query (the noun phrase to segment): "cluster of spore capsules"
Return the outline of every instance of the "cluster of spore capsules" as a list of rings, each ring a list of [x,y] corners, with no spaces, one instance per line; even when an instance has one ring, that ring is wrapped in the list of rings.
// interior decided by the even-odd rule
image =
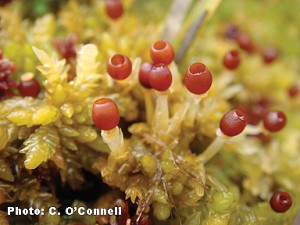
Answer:
[[[169,66],[173,61],[175,54],[172,46],[167,40],[158,40],[150,47],[150,55],[153,62],[145,62],[140,66],[139,75],[139,82],[142,87],[146,89],[152,89],[166,94],[172,83],[172,74]],[[96,127],[101,130],[108,131],[113,129],[118,126],[120,119],[120,115],[118,107],[112,99],[106,98],[102,98],[95,101],[92,110],[92,117]],[[197,97],[205,95],[211,87],[213,79],[211,73],[203,63],[197,62],[190,65],[184,76],[184,82],[187,90]],[[242,133],[248,124],[248,115],[241,109],[235,108],[225,114],[220,120],[219,129],[223,135],[227,138],[236,136]],[[129,58],[122,54],[115,54],[107,61],[107,72],[114,80],[123,80],[129,77],[132,71],[132,64]],[[262,122],[263,126],[259,130],[262,134],[267,134],[280,131],[285,125],[287,121],[285,114],[281,111],[269,110],[262,117]],[[271,208],[276,212],[282,213],[288,210],[292,204],[292,198],[287,192],[275,192],[270,200]],[[231,50],[226,53],[223,59],[223,66],[229,70],[234,70],[240,65],[240,54],[238,50]]]
[[[23,75],[20,82],[17,82],[10,78],[10,75],[16,71],[16,67],[14,63],[8,59],[4,58],[3,54],[0,49],[0,99],[3,99],[12,97],[19,94],[25,97],[25,96],[32,97],[37,97],[39,92],[40,92],[40,86],[39,82],[35,79],[32,73],[28,73]]]
[[[9,60],[5,58],[4,58],[3,54],[0,49],[0,99],[4,99],[5,98],[14,96],[13,88],[17,87],[17,83],[12,80],[9,76],[16,70],[14,63]]]

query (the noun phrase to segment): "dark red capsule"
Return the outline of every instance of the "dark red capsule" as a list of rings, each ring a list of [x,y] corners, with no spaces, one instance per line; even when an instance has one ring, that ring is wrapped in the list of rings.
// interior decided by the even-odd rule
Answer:
[[[230,70],[234,70],[235,69],[239,66],[240,62],[240,55],[238,51],[236,50],[232,50],[225,54],[224,58],[223,59],[223,63],[226,68]]]
[[[151,225],[152,223],[151,219],[150,219],[149,215],[148,215],[144,213],[143,212],[140,216],[136,215],[134,215],[134,217],[132,219],[131,225]]]
[[[23,81],[22,80],[19,86],[19,90],[22,96],[26,96],[36,98],[38,95],[40,91],[40,86],[39,82],[35,79],[31,79],[33,80]]]
[[[279,131],[284,128],[285,124],[286,126],[287,119],[285,114],[281,111],[277,111],[273,110],[275,111],[269,111],[266,113],[265,114],[263,118],[263,124],[266,130],[270,131],[271,132],[275,132]]]
[[[274,48],[268,48],[264,50],[263,55],[263,59],[265,63],[265,64],[269,64],[276,60],[278,56],[278,51]]]
[[[8,77],[4,77],[3,79],[0,79],[0,100],[7,98],[11,98],[11,97],[15,96],[15,94],[13,90],[14,88],[18,87],[18,83]]]
[[[258,104],[254,105],[250,108],[249,109],[247,112],[248,116],[249,124],[253,125],[257,125],[261,120],[263,117],[263,116],[267,111],[267,109],[262,106]]]
[[[152,44],[150,51],[150,55],[154,63],[155,64],[162,63],[166,65],[169,65],[173,60],[175,55],[174,50],[171,44],[168,42],[164,40],[159,40]]]
[[[263,118],[263,117],[268,110],[272,105],[273,104],[269,99],[265,98],[261,98],[261,99],[254,104],[255,105],[250,106],[248,110],[246,110],[248,117],[248,123],[253,125],[257,125]]]
[[[92,112],[92,118],[94,122],[96,127],[101,130],[110,130],[114,128],[119,124],[120,116],[119,110],[117,105],[116,105],[114,101],[108,98],[102,98],[97,100],[96,100],[93,105]]]
[[[226,26],[224,30],[224,33],[227,38],[234,39],[236,38],[239,32],[239,29],[237,25],[233,24],[230,24]]]
[[[121,207],[121,215],[119,215],[117,219],[118,223],[118,225],[126,225],[127,220],[129,217],[129,210],[127,202],[125,202],[125,201],[121,199],[117,199],[115,203],[116,208],[117,207]]]
[[[236,40],[240,48],[250,53],[252,53],[255,49],[254,43],[253,42],[250,36],[246,33],[239,33],[236,38]]]
[[[110,57],[107,63],[107,71],[109,75],[113,78],[117,80],[123,80],[127,78],[131,73],[132,69],[132,64],[129,58],[126,56],[122,54],[115,54],[114,56]]]
[[[105,0],[106,13],[111,19],[116,20],[122,16],[124,9],[123,10],[123,5],[121,0]]]
[[[74,59],[75,59],[77,54],[76,51],[76,45],[78,38],[74,33],[67,38],[63,39],[55,39],[54,42],[55,47],[63,58],[65,58],[69,63]]]
[[[286,212],[292,205],[292,199],[290,195],[288,193],[284,192],[275,192],[272,196],[270,200],[270,204],[272,209],[276,212],[281,213]]]
[[[194,64],[190,65],[184,76],[184,82],[186,86],[186,87],[191,93],[199,95],[202,94],[206,93],[210,88],[212,84],[212,76],[210,72],[204,64],[200,63],[192,63]]]
[[[155,64],[149,74],[149,82],[152,88],[158,91],[165,91],[171,86],[172,80],[172,76],[171,72],[168,67],[164,64]]]
[[[15,72],[16,68],[14,63],[5,58],[4,58],[0,60],[0,80],[4,80],[3,79],[8,77],[11,73]]]
[[[297,85],[293,85],[288,89],[288,93],[290,98],[294,98],[298,95],[299,91],[299,87]]]
[[[222,132],[226,135],[232,137],[230,136],[235,136],[240,134],[245,128],[247,124],[247,116],[244,112],[239,109],[233,109],[225,114],[220,121],[220,125],[219,125]]]
[[[145,88],[150,89],[152,88],[149,81],[149,76],[151,71],[153,67],[153,64],[149,62],[146,62],[142,64],[139,72],[139,81],[141,85]]]

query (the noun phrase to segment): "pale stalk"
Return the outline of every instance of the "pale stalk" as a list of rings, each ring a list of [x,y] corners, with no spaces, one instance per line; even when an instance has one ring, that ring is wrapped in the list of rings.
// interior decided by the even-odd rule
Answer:
[[[154,122],[154,128],[156,132],[156,133],[160,133],[162,131],[166,131],[168,130],[169,120],[168,98],[168,91],[162,92],[160,92],[156,91],[157,96],[156,103],[155,112],[154,117],[155,115]]]
[[[120,19],[114,20],[109,19],[109,26],[110,30],[108,31],[113,35],[111,36],[115,39],[113,40],[117,40],[120,35],[120,33],[122,30],[121,25],[122,27],[121,22],[121,20]]]
[[[101,131],[101,135],[103,140],[109,147],[112,152],[124,152],[125,148],[124,145],[124,141],[123,134],[121,130],[117,125],[116,127],[110,130],[103,130]]]
[[[145,103],[146,119],[147,123],[150,124],[151,124],[152,118],[154,112],[154,108],[152,98],[152,90],[150,89],[143,88],[144,97]]]
[[[260,124],[256,125],[250,125],[248,124],[245,128],[242,134],[243,135],[257,135],[261,133],[262,133],[266,134],[267,132],[264,128],[261,122]]]
[[[237,94],[243,91],[244,90],[243,86],[239,84],[237,84],[229,86],[227,89],[226,88],[223,94],[224,99],[228,100],[229,99],[230,99]]]
[[[269,131],[264,127],[263,122],[260,122],[260,123],[256,125],[252,125],[248,124],[245,128],[242,134],[238,135],[241,136],[243,138],[247,136],[253,136],[261,134],[266,135],[270,135],[270,131]]]
[[[235,77],[234,75],[229,73],[226,71],[224,72],[220,75],[221,76],[215,78],[214,81],[214,90],[222,90],[222,95],[223,97],[223,93],[226,92],[227,89],[233,81],[234,81]]]
[[[106,72],[105,78],[106,80],[105,81],[107,85],[107,87],[112,88],[114,85],[114,79],[107,73]]]
[[[170,72],[171,70],[172,78],[172,83],[169,89],[172,94],[176,92],[177,93],[182,93],[184,86],[182,82],[182,78],[178,70],[178,68],[175,62],[173,60],[172,62],[169,66]]]
[[[167,133],[173,136],[178,136],[180,132],[180,128],[182,124],[183,120],[185,120],[186,116],[187,113],[191,103],[190,103],[186,101],[181,109],[175,113],[170,122],[169,128]]]
[[[227,100],[231,98],[235,95],[243,91],[244,89],[243,85],[239,84],[231,84],[235,79],[235,74],[232,74],[232,71],[226,70],[227,71],[223,72],[219,78],[219,82],[221,86],[219,89],[220,90],[224,90],[223,95],[222,93],[223,98]]]
[[[199,105],[202,99],[204,99],[207,95],[207,93],[200,95],[195,95],[190,93],[188,93],[192,95],[192,102],[189,109],[187,113],[187,116],[185,122],[188,126],[194,126],[195,121],[197,113],[198,113],[199,109]]]
[[[198,159],[204,164],[208,162],[210,160],[219,152],[222,146],[230,137],[224,135],[220,129],[217,129],[217,135],[216,139],[212,142],[204,152],[198,156]]]
[[[108,175],[115,169],[117,162],[123,161],[126,160],[127,154],[128,156],[125,146],[124,141],[123,134],[121,130],[117,125],[115,128],[106,131],[104,130],[101,131],[101,135],[104,143],[106,143],[111,151],[110,155],[108,157],[107,164],[105,168],[101,171],[102,176],[104,177]]]

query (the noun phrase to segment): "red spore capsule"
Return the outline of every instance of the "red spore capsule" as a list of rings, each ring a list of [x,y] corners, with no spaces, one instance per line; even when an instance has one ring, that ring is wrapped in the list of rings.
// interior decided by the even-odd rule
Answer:
[[[238,109],[233,109],[225,114],[222,118],[220,122],[220,128],[222,132],[226,135],[231,137],[234,136],[239,135],[245,128],[247,124],[247,115],[242,111]]]
[[[208,91],[212,84],[212,76],[210,72],[204,64],[200,63],[195,63],[191,65],[190,66],[186,72],[184,78],[184,82],[186,86],[186,87],[191,93],[199,95],[202,94],[206,93]]]
[[[247,111],[248,119],[248,123],[252,125],[257,125],[263,118],[263,117],[272,105],[273,104],[272,101],[266,98],[262,98],[255,103],[253,105],[249,104],[247,105],[251,105],[249,108],[249,110],[245,110],[246,113]]]
[[[126,221],[128,220],[129,216],[129,212],[128,203],[126,202],[122,199],[117,199],[115,203],[116,206],[121,208],[121,215],[119,215],[117,219],[118,223],[116,224],[121,225],[126,225]]]
[[[287,119],[285,114],[281,111],[269,111],[264,115],[263,120],[263,124],[266,130],[270,131],[271,132],[276,132],[280,130],[286,125]]]
[[[255,47],[253,42],[249,35],[246,33],[239,33],[236,38],[237,43],[238,43],[240,48],[250,53],[252,53],[254,51]]]
[[[162,63],[166,65],[168,65],[173,61],[175,54],[172,45],[168,42],[164,40],[159,40],[152,44],[150,51],[150,55],[154,63],[155,64]]]
[[[93,105],[92,112],[92,118],[94,122],[96,127],[101,130],[110,130],[114,128],[119,124],[120,116],[119,110],[117,105],[116,105],[114,101],[108,98],[102,98],[97,100],[96,100]]]
[[[22,96],[26,96],[36,98],[38,95],[40,91],[40,86],[39,82],[35,79],[30,79],[32,80],[21,80],[21,82],[19,86],[19,90]]]
[[[290,98],[294,98],[298,95],[299,91],[299,87],[297,85],[293,85],[288,89],[288,93]]]
[[[139,72],[139,81],[142,86],[148,89],[151,89],[152,88],[149,82],[149,76],[151,71],[153,67],[153,64],[149,62],[146,62],[142,64]]]
[[[113,78],[117,80],[121,80],[125,79],[131,74],[132,68],[132,64],[129,58],[126,56],[122,54],[116,54],[110,58],[109,59],[107,65],[107,71],[109,75]]]
[[[158,91],[165,91],[171,86],[172,80],[172,76],[171,72],[168,67],[164,64],[155,64],[149,74],[149,82],[152,88],[153,88]]]
[[[253,125],[257,125],[261,120],[262,119],[264,114],[266,113],[267,109],[262,106],[258,104],[256,105],[251,106],[248,111],[246,111],[248,116],[248,120],[249,124]]]
[[[123,10],[123,5],[121,1],[122,0],[105,0],[106,12],[109,17],[114,20],[116,20],[122,16],[124,9]]]
[[[54,43],[55,47],[58,51],[62,57],[66,59],[69,64],[73,59],[75,59],[77,54],[76,51],[76,45],[78,38],[74,33],[67,38],[65,39],[58,39],[54,40]]]
[[[276,60],[278,56],[278,51],[276,49],[272,48],[268,48],[264,50],[263,55],[263,59],[265,63],[265,64],[269,64]]]
[[[16,69],[14,63],[5,58],[4,59],[1,51],[0,52],[0,100],[7,98],[9,98],[15,96],[13,89],[14,88],[18,86],[17,82],[14,81],[9,78],[10,74],[14,72]]]
[[[284,192],[275,192],[272,196],[270,200],[270,204],[272,208],[275,212],[281,213],[285,212],[291,207],[292,203],[292,199],[290,195],[288,193]]]
[[[151,219],[150,218],[147,214],[143,213],[139,216],[140,215],[134,215],[134,217],[132,219],[131,225],[151,225],[152,223]]]
[[[230,24],[226,26],[224,30],[224,33],[227,38],[234,39],[236,38],[239,32],[239,28],[234,24]]]
[[[225,54],[225,55],[223,59],[223,63],[226,68],[230,70],[234,70],[235,69],[239,66],[240,62],[240,56],[238,51],[236,50],[232,50]]]
[[[16,68],[13,62],[12,62],[5,58],[4,58],[0,60],[0,80],[2,80],[7,77],[12,73],[15,72]]]

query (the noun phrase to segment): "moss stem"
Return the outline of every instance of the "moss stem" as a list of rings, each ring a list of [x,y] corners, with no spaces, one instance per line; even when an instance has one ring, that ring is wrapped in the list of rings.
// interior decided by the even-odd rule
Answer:
[[[180,127],[185,118],[191,103],[186,101],[181,109],[175,113],[170,122],[169,128],[167,133],[173,136],[178,136],[180,132]]]
[[[189,93],[190,94],[191,94],[193,99],[192,100],[192,104],[191,102],[190,107],[187,113],[187,116],[185,122],[188,126],[193,127],[195,122],[196,116],[199,110],[199,104],[203,98],[205,98],[207,95],[207,93],[206,93],[202,95],[196,95]]]
[[[152,90],[151,90],[144,88],[143,89],[144,96],[145,102],[146,119],[146,120],[148,124],[151,124],[152,119],[154,111],[154,108],[152,98]]]
[[[184,92],[184,87],[182,83],[182,78],[178,70],[178,68],[175,62],[173,60],[172,62],[169,66],[169,68],[172,74],[172,83],[169,90],[170,90],[170,93],[182,93],[183,90]]]
[[[245,136],[250,135],[257,135],[261,133],[267,134],[268,133],[264,128],[261,122],[260,124],[256,125],[250,125],[248,124],[245,129],[241,135]]]
[[[220,150],[222,146],[230,137],[228,137],[222,133],[220,129],[218,129],[216,133],[217,133],[217,137],[208,147],[203,153],[198,156],[198,159],[204,164],[206,163],[216,155]]]
[[[242,85],[238,84],[233,84],[235,85],[231,85],[226,89],[225,90],[224,95],[223,93],[224,99],[226,99],[227,100],[232,98],[233,97],[237,94],[243,91],[244,89]]]
[[[154,128],[156,133],[160,133],[162,131],[166,131],[168,130],[169,122],[169,118],[168,99],[168,91],[163,92],[159,92],[157,91],[156,93],[157,95],[155,112],[154,116]]]
[[[125,148],[124,147],[124,141],[123,134],[121,130],[117,125],[115,128],[106,131],[104,130],[101,131],[101,135],[103,139],[103,140],[109,147],[112,152],[123,152]]]

